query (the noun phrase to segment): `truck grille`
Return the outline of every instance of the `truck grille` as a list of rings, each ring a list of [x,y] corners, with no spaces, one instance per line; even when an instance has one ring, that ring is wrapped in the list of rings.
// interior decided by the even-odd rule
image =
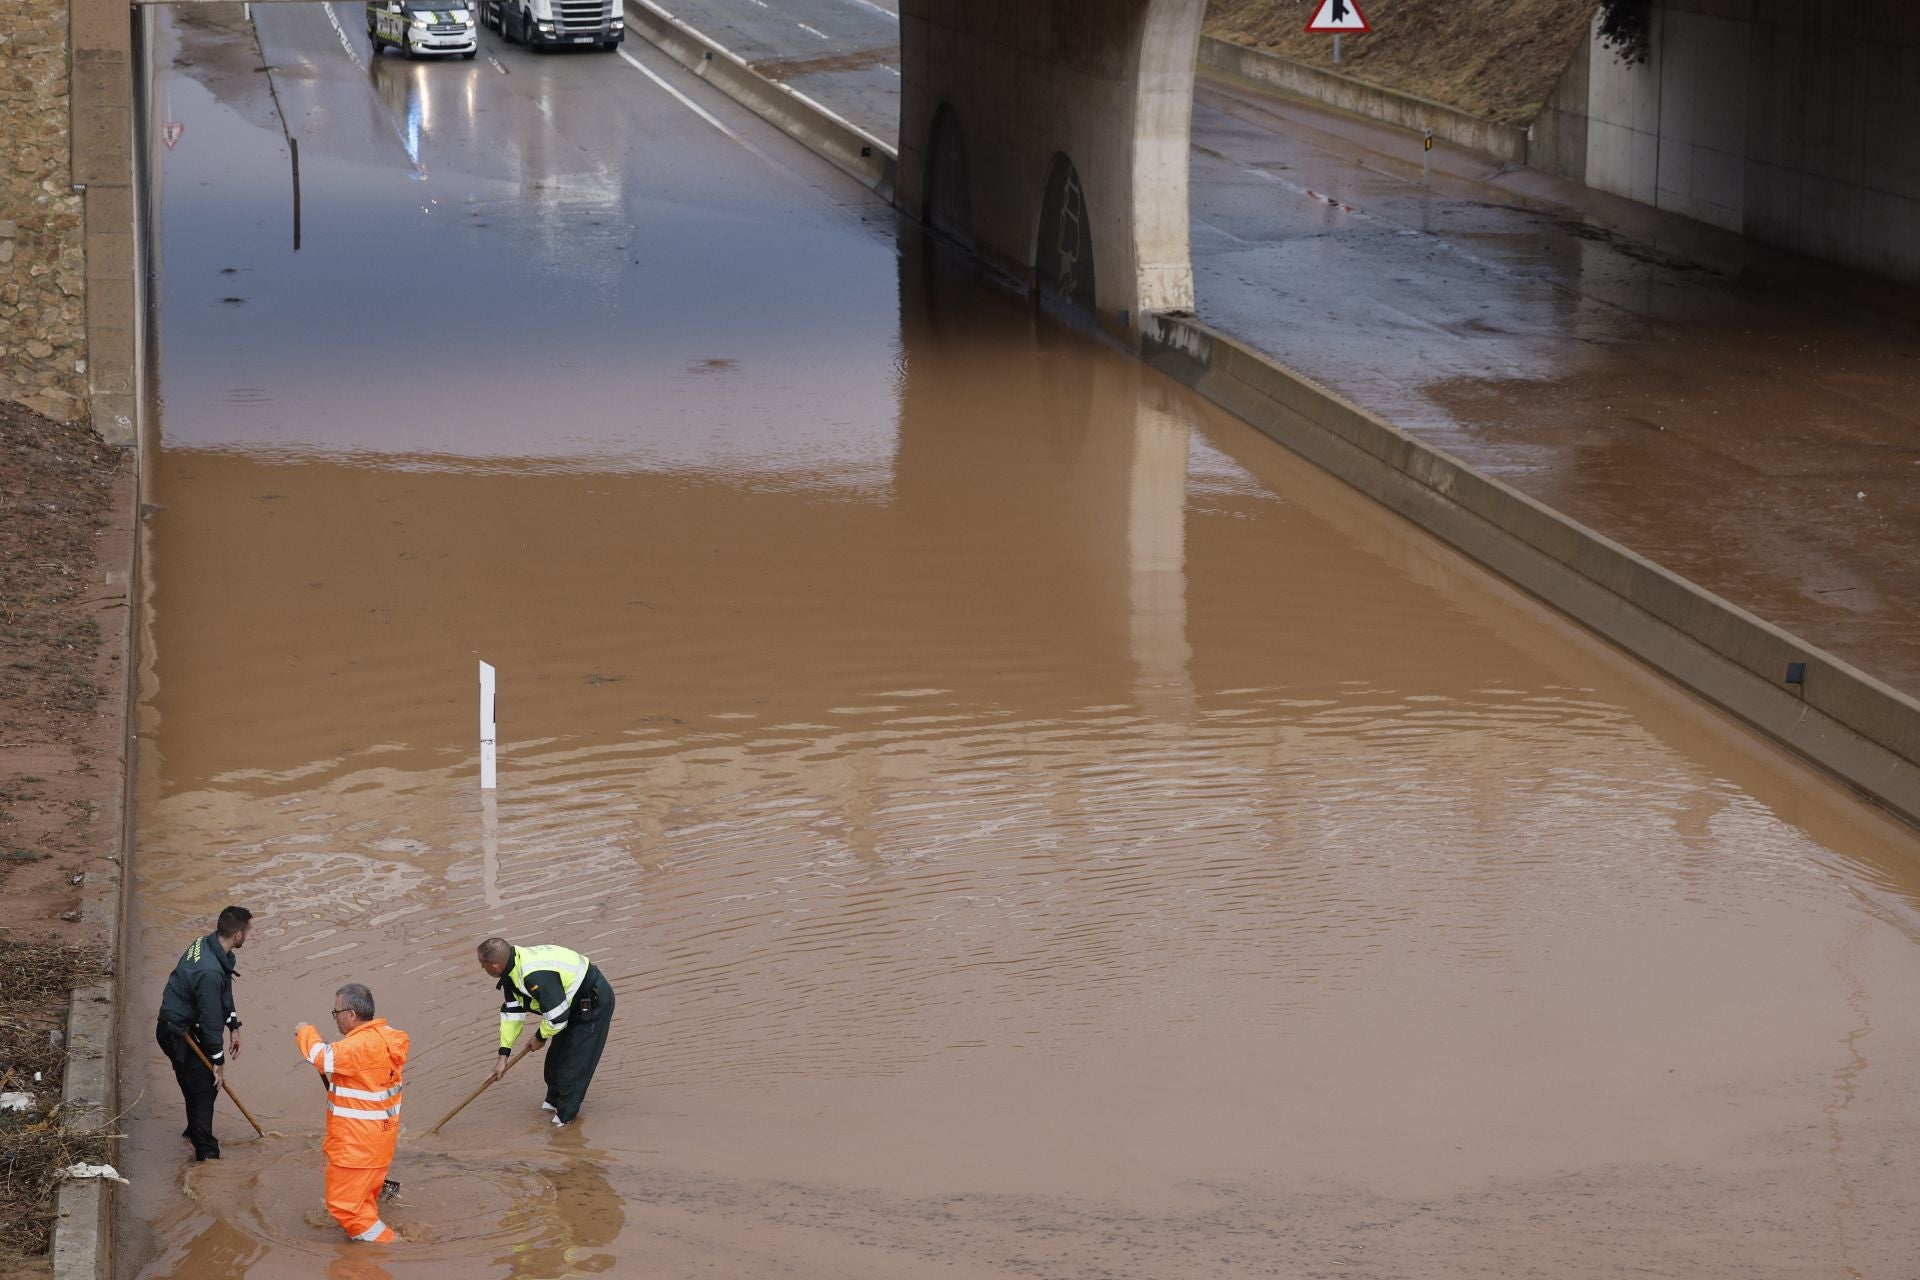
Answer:
[[[558,31],[563,34],[576,32],[596,33],[606,29],[613,12],[613,0],[555,0],[554,7]]]
[[[429,27],[429,31],[434,34],[449,35],[456,35],[463,34],[468,30],[465,26],[458,24],[434,24]]]

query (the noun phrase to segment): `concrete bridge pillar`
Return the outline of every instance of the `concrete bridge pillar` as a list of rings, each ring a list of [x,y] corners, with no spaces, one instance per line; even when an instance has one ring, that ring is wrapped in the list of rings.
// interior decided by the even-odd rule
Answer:
[[[1188,153],[1194,66],[1205,0],[901,0],[902,96],[897,202],[1028,287],[1053,294],[1088,311],[1110,332],[1137,336],[1142,311],[1191,311],[1193,288],[1188,227]]]

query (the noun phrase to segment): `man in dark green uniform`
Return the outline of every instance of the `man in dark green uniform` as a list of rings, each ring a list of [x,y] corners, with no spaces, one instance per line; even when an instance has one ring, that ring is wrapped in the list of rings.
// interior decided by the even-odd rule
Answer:
[[[159,1009],[156,1039],[171,1063],[186,1106],[187,1124],[182,1136],[192,1141],[196,1160],[219,1159],[220,1148],[211,1126],[216,1091],[223,1085],[229,1033],[233,1058],[240,1056],[240,1023],[233,1000],[234,954],[246,942],[252,914],[240,906],[229,906],[220,913],[214,932],[194,940],[186,949],[168,979]],[[186,1041],[190,1035],[212,1065],[211,1071]]]
[[[539,1021],[526,1052],[537,1051],[553,1041],[544,1069],[546,1092],[543,1109],[554,1112],[552,1125],[562,1128],[576,1117],[607,1040],[615,998],[609,983],[587,957],[564,947],[545,945],[516,947],[498,936],[481,942],[476,949],[481,967],[503,992],[499,1044],[494,1079],[505,1073],[513,1048],[530,1018]]]

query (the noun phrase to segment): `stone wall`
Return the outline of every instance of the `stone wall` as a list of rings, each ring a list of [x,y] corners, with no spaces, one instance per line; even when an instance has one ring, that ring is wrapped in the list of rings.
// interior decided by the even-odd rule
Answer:
[[[70,98],[67,0],[6,0],[6,22],[0,25],[0,397],[16,400],[56,420],[74,420],[87,416],[87,360],[82,197],[72,190],[70,159]]]

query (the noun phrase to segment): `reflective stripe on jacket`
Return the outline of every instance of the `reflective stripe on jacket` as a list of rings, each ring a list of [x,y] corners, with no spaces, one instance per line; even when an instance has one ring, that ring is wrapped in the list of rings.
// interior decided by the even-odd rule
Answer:
[[[557,945],[514,947],[512,962],[497,984],[504,995],[500,1016],[500,1052],[505,1053],[516,1044],[526,1021],[536,1016],[541,1022],[536,1034],[544,1041],[566,1028],[574,1000],[586,978],[591,961],[586,956]]]
[[[402,1073],[410,1045],[409,1035],[377,1018],[355,1028],[337,1042],[325,1043],[314,1028],[303,1024],[295,1033],[301,1055],[328,1080],[328,1123],[323,1149],[329,1162],[348,1168],[383,1168],[391,1163],[399,1130],[399,1116],[402,1100]]]

